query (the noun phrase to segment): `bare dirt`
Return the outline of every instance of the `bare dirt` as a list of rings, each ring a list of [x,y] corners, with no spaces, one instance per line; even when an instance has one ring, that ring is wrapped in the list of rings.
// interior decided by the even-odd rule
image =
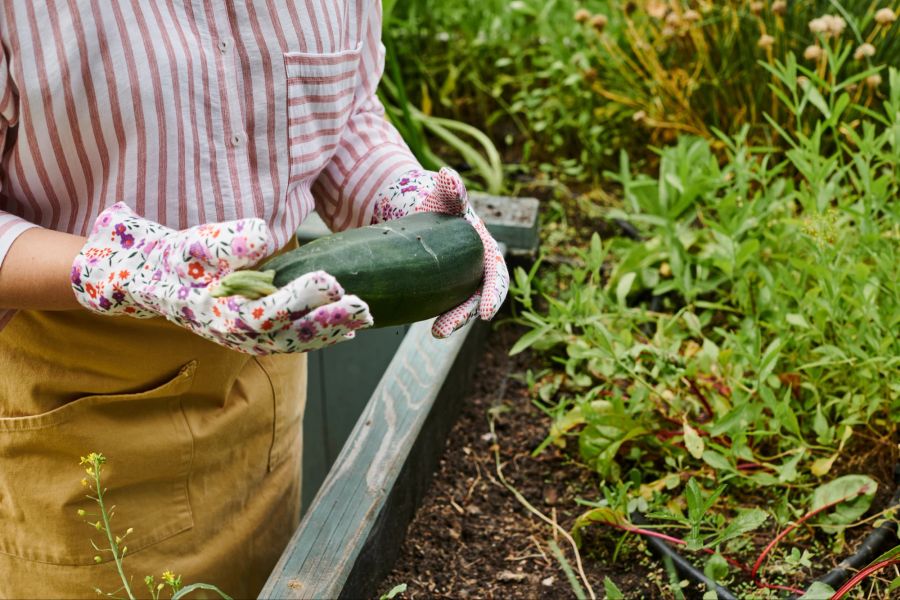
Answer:
[[[394,569],[377,589],[375,599],[403,582],[408,589],[400,598],[556,599],[577,597],[551,550],[552,539],[575,569],[575,555],[562,535],[554,535],[554,528],[527,510],[499,480],[494,453],[499,452],[504,478],[537,510],[568,532],[579,514],[588,508],[577,505],[576,499],[599,500],[595,475],[571,459],[578,453],[550,447],[536,457],[530,454],[545,438],[550,420],[532,402],[523,376],[529,368],[536,371],[543,367],[540,359],[527,352],[511,357],[507,353],[523,331],[507,324],[490,334],[471,392],[463,401],[460,417],[450,435],[432,485],[409,528]],[[621,533],[592,527],[585,535],[581,555],[586,576],[598,598],[605,597],[603,581],[608,576],[628,598],[674,598],[668,574],[640,541],[631,536],[620,545]],[[867,472],[880,483],[871,514],[884,509],[894,489],[893,466],[898,460],[897,445],[889,440],[873,440],[849,451],[835,466],[835,472]],[[821,542],[811,528],[799,532],[784,544],[785,553],[792,547],[814,551],[814,564],[781,575],[782,582],[802,586],[828,571],[855,548],[871,527],[859,527],[846,531],[846,544],[836,552]],[[770,519],[770,525],[754,532],[744,556],[736,557],[750,566],[759,550],[778,533],[778,527]],[[766,598],[766,594],[741,577],[732,588],[740,597]],[[702,597],[695,587],[681,588],[687,599]],[[489,416],[494,414],[496,438],[490,435]]]
[[[461,415],[449,437],[444,454],[430,490],[410,527],[394,570],[377,590],[376,598],[401,582],[409,586],[402,598],[567,598],[575,596],[559,563],[551,553],[549,541],[554,539],[553,527],[531,514],[498,479],[493,451],[499,450],[504,477],[537,509],[568,531],[581,510],[571,499],[579,497],[596,499],[597,492],[590,473],[580,466],[566,462],[565,456],[553,448],[534,458],[529,454],[545,438],[548,419],[532,404],[521,374],[541,365],[527,353],[509,358],[508,350],[522,332],[508,325],[492,333],[475,379],[473,392],[464,400]],[[586,574],[598,597],[603,597],[603,578],[609,575],[631,598],[664,598],[659,586],[664,575],[649,556],[628,543],[613,562],[611,547],[591,543],[591,555],[583,557]],[[563,537],[557,535],[556,542],[574,567],[574,554]],[[496,440],[490,434],[489,410],[500,407],[496,412]]]

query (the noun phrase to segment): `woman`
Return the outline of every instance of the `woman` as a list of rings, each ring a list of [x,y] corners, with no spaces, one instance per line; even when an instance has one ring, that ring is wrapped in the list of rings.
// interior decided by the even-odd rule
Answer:
[[[78,457],[94,450],[106,454],[107,501],[116,504],[113,530],[131,529],[124,569],[137,581],[170,568],[189,581],[211,582],[237,598],[256,595],[298,522],[301,423],[306,381],[304,352],[347,339],[372,322],[367,306],[326,273],[311,273],[263,300],[213,299],[209,292],[223,275],[293,246],[295,229],[314,208],[335,231],[427,210],[458,214],[478,229],[486,248],[483,292],[435,321],[433,334],[446,337],[476,314],[491,319],[504,299],[509,279],[499,249],[467,202],[464,186],[453,171],[423,172],[388,121],[374,93],[383,68],[380,1],[354,0],[107,2],[103,0],[6,0],[0,10],[0,261],[0,397],[0,597],[82,597],[121,588],[109,556],[90,547],[103,536],[85,526],[76,511],[97,512],[79,484]]]

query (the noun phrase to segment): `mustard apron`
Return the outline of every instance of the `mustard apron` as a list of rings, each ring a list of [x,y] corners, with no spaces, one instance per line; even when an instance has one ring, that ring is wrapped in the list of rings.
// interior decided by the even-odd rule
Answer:
[[[104,533],[85,524],[77,509],[97,514],[97,505],[85,497],[79,457],[97,451],[108,457],[103,473],[107,504],[116,506],[111,529],[120,535],[131,528],[123,567],[136,596],[149,596],[143,577],[169,569],[182,576],[185,583],[203,582],[217,585],[234,598],[256,597],[299,521],[301,420],[306,396],[306,354],[251,357],[214,344],[160,318],[146,320],[105,316],[81,311],[20,311],[0,334],[0,598],[96,598],[95,587],[125,597],[111,555],[93,550],[91,540],[106,548]]]

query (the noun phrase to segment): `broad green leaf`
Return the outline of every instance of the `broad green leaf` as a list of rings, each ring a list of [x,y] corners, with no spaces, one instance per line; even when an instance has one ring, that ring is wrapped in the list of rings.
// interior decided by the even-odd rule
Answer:
[[[830,586],[821,582],[815,581],[807,590],[799,600],[829,600],[834,596],[835,590]]]
[[[623,593],[608,576],[606,576],[603,583],[606,596],[607,600],[624,600],[625,597]]]
[[[715,582],[721,581],[729,574],[729,567],[728,563],[722,555],[717,552],[708,559],[704,567],[704,573],[709,579]]]
[[[579,516],[573,525],[571,531],[572,536],[578,541],[580,540],[580,531],[586,527],[598,523],[622,524],[628,521],[621,512],[608,507],[597,507],[589,510]]]
[[[802,81],[801,85],[806,93],[806,97],[823,115],[826,119],[831,117],[831,112],[824,98],[813,83],[808,80],[800,80]]]
[[[548,325],[543,327],[529,331],[520,338],[509,351],[510,355],[518,354],[537,342],[550,331],[552,330],[552,326]]]
[[[685,311],[682,315],[682,317],[686,324],[693,334],[700,335],[702,331],[702,327],[701,323],[699,319],[694,313],[689,311]]]
[[[683,420],[684,442],[689,453],[696,459],[701,459],[703,456],[705,445],[703,439],[693,427],[685,420]]]
[[[740,512],[729,523],[725,529],[715,540],[716,544],[724,542],[739,536],[745,533],[759,528],[768,518],[768,513],[761,509],[754,508]],[[709,545],[713,545],[712,541]]]
[[[895,577],[889,585],[887,591],[891,592],[895,590],[900,589],[900,577]]]
[[[874,564],[885,561],[894,559],[900,557],[900,545],[897,545],[882,554],[878,557],[868,563],[870,564]]]
[[[380,597],[380,600],[391,600],[400,594],[406,592],[407,588],[407,583],[402,583],[397,585],[390,589],[390,590]]]
[[[870,477],[863,475],[845,475],[820,486],[813,492],[810,510],[816,510],[833,503],[840,502],[823,516],[819,521],[826,527],[826,531],[837,531],[841,526],[849,524],[860,518],[870,507],[878,486],[877,482]]]
[[[627,296],[630,291],[637,274],[636,272],[629,272],[622,276],[616,287],[616,296],[618,304],[623,307],[626,305]]]
[[[734,471],[733,467],[726,457],[716,451],[710,450],[703,451],[702,460],[718,471]]]
[[[803,457],[805,453],[805,449],[802,448],[795,453],[793,457],[784,462],[778,469],[779,473],[778,478],[780,482],[790,482],[797,478],[797,467],[800,461]]]
[[[802,314],[796,313],[788,313],[785,318],[786,322],[790,324],[807,330],[810,326]]]
[[[813,475],[817,477],[822,477],[830,471],[838,455],[837,453],[830,456],[817,459],[812,463],[810,470]]]

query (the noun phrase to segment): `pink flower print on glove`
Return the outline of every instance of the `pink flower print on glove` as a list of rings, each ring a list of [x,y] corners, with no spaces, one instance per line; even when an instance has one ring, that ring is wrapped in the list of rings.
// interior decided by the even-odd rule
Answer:
[[[504,257],[496,240],[491,236],[483,222],[476,214],[468,201],[467,190],[458,173],[448,168],[443,168],[438,172],[415,170],[409,171],[381,190],[376,197],[372,223],[378,223],[402,217],[415,212],[436,212],[463,217],[474,227],[484,245],[484,274],[481,286],[468,300],[437,318],[432,327],[433,337],[445,338],[466,324],[477,315],[484,320],[490,320],[495,316],[506,297],[509,286],[509,276]]]
[[[251,266],[267,255],[273,246],[267,226],[260,218],[201,225],[178,232],[138,216],[125,203],[118,203],[104,210],[96,221],[91,235],[74,262],[71,273],[71,283],[78,302],[96,313],[146,318],[161,316],[205,338],[243,353],[264,354],[308,351],[353,338],[356,330],[372,325],[372,318],[365,302],[352,295],[347,295],[335,279],[325,272],[308,273],[266,297],[252,300],[237,296],[215,298],[210,294],[222,277],[236,270]]]

